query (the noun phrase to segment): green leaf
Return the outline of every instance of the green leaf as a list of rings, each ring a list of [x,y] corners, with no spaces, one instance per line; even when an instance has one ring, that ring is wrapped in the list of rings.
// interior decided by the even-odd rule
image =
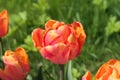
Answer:
[[[33,43],[30,35],[28,35],[24,40],[24,44],[22,44],[22,48],[23,46],[26,50],[31,51],[37,51],[37,50],[33,45]]]

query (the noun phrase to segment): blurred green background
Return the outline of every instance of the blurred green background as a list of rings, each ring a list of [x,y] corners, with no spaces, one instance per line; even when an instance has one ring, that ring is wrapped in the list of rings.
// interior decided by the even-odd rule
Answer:
[[[86,32],[87,36],[87,38],[85,42],[85,44],[79,57],[78,57],[72,61],[72,74],[74,79],[72,80],[81,80],[82,75],[88,70],[92,71],[93,76],[101,65],[105,62],[112,58],[119,59],[120,59],[120,0],[0,0],[0,11],[4,10],[2,9],[7,9],[9,13],[9,31],[8,35],[4,38],[4,50],[10,49],[14,51],[16,47],[20,46],[24,47],[28,54],[30,61],[31,70],[27,78],[29,80],[59,80],[59,71],[58,73],[59,68],[58,65],[56,65],[42,58],[38,51],[34,48],[31,38],[31,33],[33,29],[40,27],[44,28],[44,25],[48,19],[53,19],[65,22],[66,24],[70,24],[74,21],[78,21],[82,23]],[[39,72],[39,77],[38,75]]]

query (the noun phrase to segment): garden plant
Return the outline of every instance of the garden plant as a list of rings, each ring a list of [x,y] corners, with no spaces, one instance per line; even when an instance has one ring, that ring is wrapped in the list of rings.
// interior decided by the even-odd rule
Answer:
[[[0,0],[0,80],[120,80],[120,4],[120,0],[62,0],[18,0],[20,1],[14,0]]]

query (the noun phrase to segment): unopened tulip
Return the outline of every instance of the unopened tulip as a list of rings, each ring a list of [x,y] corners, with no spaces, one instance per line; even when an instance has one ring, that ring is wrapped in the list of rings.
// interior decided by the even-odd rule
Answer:
[[[8,30],[8,14],[7,10],[3,10],[0,14],[0,38],[5,36],[7,34]]]
[[[82,78],[82,80],[92,80],[91,72],[89,71],[88,70]]]
[[[56,64],[64,64],[68,62],[68,61],[73,59],[79,55],[85,40],[86,36],[85,31],[84,33],[83,25],[82,27],[81,23],[77,22],[73,22],[72,24],[64,24],[64,22],[61,22],[53,20],[49,20],[45,25],[45,29],[38,28],[33,31],[32,34],[32,38],[34,45],[39,51],[44,58],[51,61]]]
[[[4,70],[0,69],[0,79],[3,80],[25,80],[25,79],[27,75],[30,70],[29,61],[28,62],[28,57],[24,49],[22,48],[17,48],[15,52],[9,50],[5,52],[5,55],[3,57],[3,61],[5,65],[5,66]]]

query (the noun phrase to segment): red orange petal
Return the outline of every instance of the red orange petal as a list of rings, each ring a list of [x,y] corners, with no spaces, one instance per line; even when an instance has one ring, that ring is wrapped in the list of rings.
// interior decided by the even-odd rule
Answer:
[[[89,71],[88,70],[82,78],[82,80],[92,80],[91,72]]]
[[[69,58],[69,52],[68,54],[69,50],[67,49],[69,49],[65,44],[61,43],[57,44],[49,46],[48,46],[41,48],[40,53],[41,51],[41,53],[44,58],[49,60],[57,64],[63,64],[67,62]]]
[[[107,62],[108,64],[113,66],[113,67],[117,69],[117,72],[118,70],[120,75],[120,61],[115,59],[112,59]]]
[[[45,25],[45,29],[51,29],[53,25],[56,21],[54,20],[51,20],[47,21]]]
[[[42,43],[43,45],[42,41],[45,31],[43,29],[39,28],[38,28],[34,30],[33,29],[32,35],[32,39],[35,47],[37,47],[37,49],[41,49],[42,45],[43,47]]]
[[[45,27],[46,30],[51,29],[56,29],[60,26],[64,24],[64,22],[61,22],[53,20],[48,20],[50,21],[46,22]]]
[[[15,54],[19,62],[19,63],[23,68],[24,72],[29,72],[30,70],[28,58],[28,56],[26,52],[23,48],[20,47],[16,49],[16,54]]]

